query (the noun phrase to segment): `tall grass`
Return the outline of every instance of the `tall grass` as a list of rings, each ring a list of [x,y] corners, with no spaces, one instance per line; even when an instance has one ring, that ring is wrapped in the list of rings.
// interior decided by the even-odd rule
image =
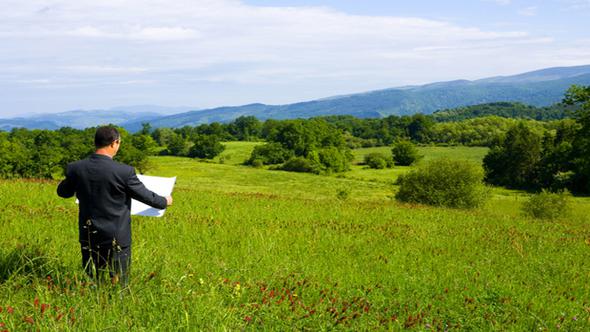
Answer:
[[[56,182],[0,181],[0,321],[7,330],[211,330],[278,330],[295,329],[318,330],[428,329],[441,330],[590,330],[590,265],[586,259],[590,243],[590,198],[573,198],[570,218],[547,222],[533,222],[519,212],[528,195],[504,190],[494,190],[494,199],[484,208],[468,211],[400,204],[391,199],[392,189],[390,181],[375,179],[381,171],[356,169],[339,177],[289,173],[225,164],[204,163],[186,158],[156,157],[151,175],[178,175],[174,196],[175,202],[163,218],[133,217],[133,254],[131,292],[123,295],[114,287],[95,288],[86,281],[81,268],[76,219],[77,207],[73,200],[61,200],[55,194]],[[338,191],[348,190],[346,200],[338,199]]]

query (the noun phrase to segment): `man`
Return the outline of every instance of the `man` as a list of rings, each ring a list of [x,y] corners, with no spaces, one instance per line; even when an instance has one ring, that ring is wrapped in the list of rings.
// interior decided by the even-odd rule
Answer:
[[[60,197],[68,198],[76,194],[79,201],[79,239],[81,246],[83,267],[89,276],[100,281],[99,272],[107,270],[113,283],[120,282],[125,288],[128,284],[131,255],[131,220],[130,215],[131,199],[135,199],[158,209],[163,209],[172,204],[172,196],[162,197],[146,189],[137,177],[133,167],[111,160],[118,152],[121,142],[120,135],[116,128],[107,126],[98,128],[95,135],[95,143],[96,151],[89,158],[72,163],[67,166],[65,179],[58,185],[57,193]]]

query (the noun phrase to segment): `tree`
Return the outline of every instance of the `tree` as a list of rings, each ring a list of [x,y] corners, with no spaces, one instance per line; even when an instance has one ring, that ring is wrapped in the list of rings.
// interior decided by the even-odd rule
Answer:
[[[262,129],[262,125],[260,121],[256,117],[252,116],[241,116],[234,120],[229,126],[230,132],[235,138],[241,141],[245,141],[257,139],[261,134]]]
[[[188,151],[188,142],[183,136],[176,133],[173,133],[168,139],[168,143],[166,152],[170,155],[177,156],[186,156],[186,155]]]
[[[145,122],[141,123],[142,128],[138,133],[138,134],[143,135],[150,135],[151,131],[152,131],[152,127],[150,123],[148,122]]]
[[[417,149],[414,144],[406,140],[402,140],[395,143],[392,149],[392,155],[395,165],[407,166],[411,165],[416,162],[422,158],[419,154]]]
[[[491,184],[514,188],[527,189],[532,189],[535,185],[535,178],[541,157],[541,140],[538,134],[534,133],[525,123],[521,122],[508,131],[505,138],[501,144],[492,148],[489,153],[485,156],[483,161],[485,173],[485,181]]]
[[[590,86],[581,86],[573,85],[567,92],[563,102],[570,105],[575,105],[580,107],[575,117],[580,126],[575,136],[572,148],[573,165],[573,170],[575,174],[575,187],[572,188],[575,192],[590,193]]]
[[[220,143],[217,137],[209,135],[210,136],[201,135],[194,138],[193,142],[193,146],[189,150],[188,156],[194,158],[202,158],[211,159],[215,157],[225,150],[225,145]]]

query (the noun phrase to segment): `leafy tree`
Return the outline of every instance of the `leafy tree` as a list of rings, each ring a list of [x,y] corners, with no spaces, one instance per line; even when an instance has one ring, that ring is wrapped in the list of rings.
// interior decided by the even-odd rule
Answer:
[[[573,190],[577,192],[590,193],[590,86],[578,86],[574,85],[568,90],[564,99],[564,103],[571,105],[575,105],[579,107],[579,111],[577,112],[575,117],[580,126],[575,136],[572,148],[573,165],[573,170],[575,174],[574,186]]]
[[[188,152],[188,143],[186,139],[182,135],[175,133],[168,138],[168,143],[166,151],[167,154],[175,156],[186,156]]]
[[[194,138],[193,145],[188,152],[188,156],[194,158],[202,158],[211,159],[215,157],[225,150],[225,145],[221,144],[218,138],[214,136],[208,136],[202,135]]]
[[[409,141],[403,140],[394,144],[392,151],[392,155],[395,165],[408,166],[413,164],[422,158],[419,153],[415,145]]]
[[[229,126],[229,132],[238,140],[243,141],[247,141],[257,139],[261,134],[262,128],[262,124],[256,117],[252,116],[241,116],[234,120]]]
[[[431,117],[426,116],[422,114],[415,114],[409,119],[411,120],[407,127],[408,135],[411,140],[424,143],[429,141],[428,140],[429,133],[434,123]]]
[[[131,137],[131,142],[134,147],[148,155],[152,155],[156,152],[157,148],[157,144],[151,136],[144,134],[136,134]]]
[[[507,132],[506,137],[500,145],[493,147],[485,157],[483,161],[486,181],[491,184],[524,189],[534,187],[536,173],[541,159],[541,140],[539,136],[532,131],[522,122],[513,127]]]
[[[141,123],[142,128],[138,133],[138,134],[143,135],[150,135],[151,131],[152,131],[152,127],[150,123],[148,122],[143,122],[145,123]]]
[[[170,140],[172,136],[176,135],[172,129],[168,128],[158,128],[153,131],[151,135],[152,137],[156,142],[159,146],[168,146]]]

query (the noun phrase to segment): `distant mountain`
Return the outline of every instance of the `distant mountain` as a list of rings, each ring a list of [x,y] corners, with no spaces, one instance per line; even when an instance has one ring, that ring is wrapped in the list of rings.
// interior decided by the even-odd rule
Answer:
[[[0,119],[0,130],[8,131],[14,128],[22,127],[30,129],[57,129],[67,126],[80,129],[91,127],[103,124],[114,124],[119,125],[126,122],[139,122],[139,123],[152,121],[158,118],[176,113],[185,112],[192,108],[186,107],[166,107],[151,105],[139,105],[135,106],[116,107],[105,110],[76,110],[59,113],[47,114],[37,114],[26,117],[22,117],[7,119]]]
[[[167,108],[147,105],[115,108],[107,110],[83,111],[74,111],[56,114],[37,115],[25,118],[0,119],[0,130],[7,130],[16,127],[55,129],[64,126],[82,128],[107,123],[120,125],[132,131],[140,130],[142,122],[149,122],[154,127],[182,127],[214,122],[229,122],[240,116],[254,116],[262,120],[271,118],[276,119],[303,118],[332,115],[351,115],[362,118],[395,115],[410,115],[416,113],[430,114],[436,111],[481,104],[501,102],[516,102],[537,107],[549,106],[561,101],[566,90],[573,84],[590,85],[590,65],[583,66],[550,68],[509,76],[500,76],[471,81],[463,80],[440,82],[417,86],[408,86],[326,98],[310,101],[284,105],[251,104],[242,106],[224,107],[202,110],[191,110],[191,108]]]
[[[153,127],[180,127],[188,125],[192,126],[204,123],[216,122],[228,122],[240,116],[254,116],[262,120],[269,119],[305,118],[329,115],[351,115],[362,118],[395,115],[408,115],[416,113],[430,114],[436,111],[472,105],[499,102],[517,102],[538,107],[548,106],[560,102],[566,90],[573,84],[590,85],[590,65],[571,67],[560,67],[544,69],[512,76],[496,77],[472,81],[462,80],[435,83],[418,86],[409,86],[327,98],[293,104],[279,105],[252,104],[233,107],[223,107],[177,114],[149,121]],[[131,121],[122,125],[131,129],[137,129],[141,124]]]

